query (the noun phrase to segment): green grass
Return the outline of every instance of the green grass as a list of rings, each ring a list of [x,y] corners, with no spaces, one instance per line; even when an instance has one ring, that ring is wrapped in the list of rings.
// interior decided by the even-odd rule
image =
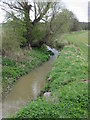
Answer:
[[[2,80],[3,94],[5,94],[5,92],[9,92],[8,91],[16,82],[20,77],[26,74],[31,71],[36,67],[40,65],[44,62],[48,60],[49,59],[49,55],[47,51],[43,52],[45,51],[42,49],[33,49],[32,51],[28,50],[23,50],[24,56],[26,58],[18,60],[13,60],[8,57],[3,57],[2,60]]]
[[[0,27],[0,49],[2,49],[2,31]],[[1,62],[1,54],[0,56],[0,64]]]
[[[86,44],[88,44],[88,31],[82,31],[80,32],[73,33],[71,34],[65,35],[65,38],[63,39],[65,39],[72,44],[76,45],[84,54],[85,55],[87,56],[88,54],[88,48]]]
[[[54,64],[53,68],[49,76],[51,76],[51,80],[46,83],[45,91],[43,92],[47,91],[51,92],[50,98],[49,96],[47,100],[46,98],[42,96],[37,98],[38,99],[29,103],[15,114],[13,117],[16,118],[38,118],[36,119],[43,118],[55,118],[53,119],[62,118],[88,118],[88,83],[85,82],[85,80],[88,80],[88,65],[87,58],[86,53],[87,55],[87,50],[84,51],[86,51],[85,54],[82,48],[82,43],[81,46],[80,46],[79,42],[83,43],[81,42],[83,41],[79,41],[78,37],[81,33],[75,33],[65,36],[67,41],[70,41],[70,44],[65,46],[59,53],[58,57]],[[73,41],[73,38],[77,38],[76,39],[77,42]],[[84,50],[86,48],[85,46]],[[83,32],[82,35],[83,37]],[[73,37],[74,35],[75,37]]]
[[[69,41],[74,43],[77,44],[77,42],[81,42],[85,44],[85,43],[88,44],[88,31],[81,31],[83,32],[79,32],[68,34],[67,37]]]

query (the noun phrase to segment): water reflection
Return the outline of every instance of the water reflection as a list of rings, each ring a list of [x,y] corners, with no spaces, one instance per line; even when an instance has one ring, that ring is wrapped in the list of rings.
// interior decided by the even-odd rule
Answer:
[[[37,68],[29,74],[21,78],[20,79],[17,83],[13,88],[11,92],[8,95],[3,101],[3,118],[5,118],[9,115],[7,114],[12,114],[14,113],[29,101],[30,101],[31,98],[36,98],[39,92],[44,88],[45,82],[46,77],[48,73],[49,72],[51,71],[53,62],[56,59],[58,52],[54,49],[51,50],[56,54],[54,56],[50,57],[50,60],[49,61],[45,63],[41,66]]]

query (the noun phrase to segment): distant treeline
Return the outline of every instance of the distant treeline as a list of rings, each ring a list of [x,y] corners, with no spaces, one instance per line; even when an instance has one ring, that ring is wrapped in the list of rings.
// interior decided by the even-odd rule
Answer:
[[[79,30],[88,30],[88,22],[79,22]],[[6,24],[4,23],[0,23],[0,27],[2,27],[2,25]]]
[[[79,22],[80,31],[81,30],[88,30],[88,22]]]
[[[0,24],[0,28],[2,26],[1,22]]]

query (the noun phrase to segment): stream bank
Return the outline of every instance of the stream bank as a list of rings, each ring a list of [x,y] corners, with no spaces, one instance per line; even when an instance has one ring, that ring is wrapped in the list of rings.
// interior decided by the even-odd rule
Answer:
[[[38,94],[39,94],[41,90],[43,90],[45,86],[44,87],[46,80],[45,82],[46,78],[46,77],[51,70],[52,69],[52,65],[54,61],[57,57],[58,53],[59,52],[54,49],[50,49],[52,48],[48,47],[49,53],[52,53],[53,51],[54,55],[51,55],[49,60],[41,65],[41,66],[34,69],[33,71],[26,75],[20,78],[17,82],[17,83],[8,94],[6,98],[3,98],[3,116],[4,118],[8,116],[8,114],[12,114],[14,113],[27,103],[33,99],[36,99]]]
[[[72,35],[68,35],[68,40],[66,35],[66,40],[69,41],[67,40],[71,41],[70,44],[64,46],[64,48],[60,51],[58,56],[55,62],[51,72],[49,75],[49,82],[48,80],[46,85],[45,83],[45,91],[49,93],[48,96],[49,94],[48,98],[44,97],[45,94],[39,97],[34,101],[30,102],[25,106],[21,109],[15,114],[10,118],[19,118],[23,119],[28,118],[38,119],[47,118],[52,119],[65,118],[69,119],[67,118],[88,118],[88,76],[88,61],[87,54],[86,52],[88,52],[86,47],[78,43],[82,42],[76,34],[72,34]],[[74,35],[76,41],[73,41],[73,36]],[[82,51],[87,51],[85,52]],[[72,36],[72,40],[71,38]]]
[[[54,64],[54,66],[50,74],[51,78],[50,81],[48,81],[46,86],[45,89],[46,92],[50,93],[50,94],[47,98],[42,95],[43,96],[39,97],[34,101],[30,102],[24,107],[17,112],[14,116],[14,118],[38,118],[36,119],[45,118],[55,118],[53,119],[62,118],[87,118],[88,116],[88,84],[82,81],[88,79],[88,70],[87,61],[79,50],[77,53],[77,49],[74,45],[70,45],[65,47],[64,48],[59,54],[57,59]],[[71,55],[72,52],[72,57]]]
[[[23,55],[23,59],[21,55],[20,57],[21,58],[16,60],[14,59],[9,59],[11,58],[4,56],[6,57],[2,57],[2,81],[3,97],[7,95],[8,93],[17,82],[19,78],[27,74],[37,67],[41,65],[43,63],[49,60],[50,56],[49,57],[49,53],[45,47],[45,46],[39,49],[34,49],[30,51],[31,50],[22,50]]]

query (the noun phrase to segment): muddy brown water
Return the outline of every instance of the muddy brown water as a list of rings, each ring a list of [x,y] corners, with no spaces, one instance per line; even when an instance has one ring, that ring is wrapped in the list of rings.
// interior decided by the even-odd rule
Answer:
[[[40,91],[44,89],[45,82],[47,74],[51,71],[54,60],[57,58],[58,53],[59,52],[54,49],[51,50],[53,51],[55,55],[50,57],[50,60],[45,63],[39,67],[35,69],[30,73],[26,75],[25,76],[20,78],[17,83],[13,88],[6,98],[5,97],[2,103],[2,114],[3,118],[5,118],[9,116],[7,115],[13,114],[26,104],[28,102],[32,99],[37,97],[37,96],[40,92]],[[48,49],[50,49],[49,46]]]

